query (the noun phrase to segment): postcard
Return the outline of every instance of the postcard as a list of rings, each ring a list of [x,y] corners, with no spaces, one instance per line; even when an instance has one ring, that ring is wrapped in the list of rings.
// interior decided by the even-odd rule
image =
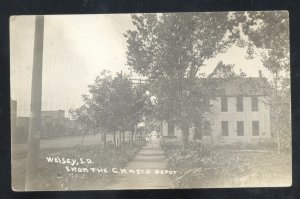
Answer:
[[[134,189],[161,189],[263,187],[286,187],[292,185],[291,134],[290,54],[289,39],[289,13],[285,11],[241,11],[237,12],[205,12],[63,15],[28,15],[10,17],[10,52],[11,118],[12,190],[17,191],[117,190]]]

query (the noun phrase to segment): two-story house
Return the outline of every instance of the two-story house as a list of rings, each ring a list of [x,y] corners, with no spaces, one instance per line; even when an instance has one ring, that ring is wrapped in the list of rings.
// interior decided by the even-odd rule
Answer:
[[[270,86],[265,78],[261,77],[241,77],[232,79],[229,81],[223,81],[220,79],[214,79],[214,84],[223,90],[211,99],[210,100],[210,109],[203,124],[201,132],[203,139],[208,139],[221,142],[242,141],[253,141],[271,137],[270,128]],[[177,140],[181,140],[182,136],[180,128],[179,128],[174,125],[163,122],[162,125],[162,132],[163,136],[168,137],[168,136],[177,138]],[[195,127],[190,127],[190,139],[193,139],[195,131]]]

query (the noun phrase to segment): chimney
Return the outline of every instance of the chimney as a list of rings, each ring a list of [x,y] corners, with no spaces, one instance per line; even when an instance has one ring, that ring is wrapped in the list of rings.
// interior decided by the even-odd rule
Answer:
[[[258,70],[259,74],[259,77],[262,78],[262,71],[260,70]]]

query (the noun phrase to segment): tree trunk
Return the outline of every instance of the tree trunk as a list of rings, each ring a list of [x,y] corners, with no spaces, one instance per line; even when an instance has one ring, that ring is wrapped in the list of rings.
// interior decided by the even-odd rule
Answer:
[[[85,136],[87,131],[88,130],[84,129],[84,132],[82,136],[80,148],[79,150],[81,154],[84,138]]]
[[[122,132],[123,140],[124,145],[126,142],[125,135],[125,131]]]
[[[165,143],[164,137],[163,126],[163,121],[161,121],[160,124],[160,132],[162,140],[163,146]]]
[[[104,131],[103,134],[103,142],[104,150],[106,150],[106,131]]]
[[[210,136],[212,147],[213,148],[214,148],[214,144],[213,137],[210,131]]]
[[[181,127],[182,135],[183,149],[186,150],[189,144],[189,126],[187,125],[183,125],[185,126]]]
[[[116,140],[116,132],[114,132],[113,135],[114,149],[114,150],[115,155],[117,151]]]
[[[135,125],[135,131],[134,129],[135,139],[135,143],[137,143],[137,125]]]
[[[139,146],[138,132],[137,127],[136,125],[135,128],[135,141],[138,146]]]
[[[275,78],[275,83],[274,81],[275,85],[275,110],[276,108],[275,114],[276,112],[275,116],[275,120],[277,124],[278,121],[278,118],[277,113],[278,107],[277,109],[278,105],[278,73],[276,73]],[[277,136],[277,153],[281,153],[280,138],[280,133],[278,129],[276,128],[275,127],[276,131],[275,129]]]
[[[130,144],[132,149],[133,147],[133,138],[134,134],[133,136],[133,131],[130,131]]]
[[[120,143],[118,147],[122,154],[123,154],[123,144],[122,137],[122,133],[120,130],[119,135],[119,142],[120,140],[119,144]]]
[[[123,140],[122,145],[122,153],[125,154],[126,150],[126,145],[125,147],[126,143],[125,138],[125,133],[123,130],[122,135],[122,142]]]

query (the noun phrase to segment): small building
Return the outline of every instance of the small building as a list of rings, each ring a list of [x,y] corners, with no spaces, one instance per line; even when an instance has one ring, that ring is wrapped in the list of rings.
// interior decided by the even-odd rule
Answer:
[[[42,111],[41,114],[41,137],[51,137],[56,136],[73,135],[77,135],[81,134],[80,128],[79,128],[77,123],[73,120],[71,120],[65,117],[65,111],[63,110],[57,110],[55,111]],[[30,117],[16,117],[16,140],[21,141],[27,140],[29,132]]]
[[[41,114],[41,128],[42,126],[41,135],[43,137],[47,137],[56,136],[65,135],[65,111],[63,110],[57,110],[53,111],[42,111]]]
[[[270,126],[270,86],[265,78],[261,77],[241,77],[239,78],[235,78],[225,82],[224,79],[210,79],[211,83],[220,88],[220,93],[214,95],[209,101],[210,107],[210,111],[206,113],[205,121],[202,121],[201,134],[201,138],[219,142],[249,141],[253,141],[271,137]],[[182,134],[180,128],[173,124],[169,124],[166,122],[162,122],[162,130],[163,136],[177,138],[177,140],[182,140]],[[191,126],[189,130],[190,134],[189,140],[193,139],[197,130],[196,126]]]

